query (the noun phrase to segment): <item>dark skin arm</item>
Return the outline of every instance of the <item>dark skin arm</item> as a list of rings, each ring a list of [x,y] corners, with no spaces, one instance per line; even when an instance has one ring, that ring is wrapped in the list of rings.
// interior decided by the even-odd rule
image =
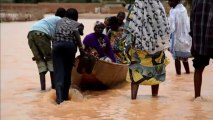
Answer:
[[[83,46],[81,40],[79,31],[77,29],[73,31],[73,33],[76,39],[78,48],[79,48],[80,54],[83,54]]]

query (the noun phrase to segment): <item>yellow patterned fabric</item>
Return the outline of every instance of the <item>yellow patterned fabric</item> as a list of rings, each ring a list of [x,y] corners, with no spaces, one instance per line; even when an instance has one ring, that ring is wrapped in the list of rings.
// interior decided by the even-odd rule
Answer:
[[[128,57],[127,57],[130,64],[129,65],[129,70],[127,74],[126,80],[129,82],[132,82],[144,85],[155,85],[159,84],[164,81],[165,81],[166,74],[165,67],[169,64],[169,60],[165,55],[164,51],[161,51],[154,54],[149,54],[145,51],[137,51],[133,49],[130,49],[127,54],[128,54]]]
[[[125,63],[125,58],[123,53],[124,47],[124,42],[122,38],[122,35],[123,31],[116,31],[118,32],[114,31],[111,31],[110,34],[110,41],[114,54],[114,55],[116,59],[116,63],[121,63],[119,64]]]

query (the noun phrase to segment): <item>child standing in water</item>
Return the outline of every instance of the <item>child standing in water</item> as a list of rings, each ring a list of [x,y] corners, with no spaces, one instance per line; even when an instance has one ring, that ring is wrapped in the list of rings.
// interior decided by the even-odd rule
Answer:
[[[190,73],[188,59],[191,55],[190,51],[192,43],[192,39],[190,35],[189,34],[190,30],[189,17],[188,17],[186,8],[180,3],[180,0],[169,0],[168,3],[169,4],[171,8],[169,18],[170,26],[172,34],[171,35],[171,45],[170,52],[172,53],[174,60],[175,58],[175,64],[176,72],[179,76],[181,73],[181,62],[179,61],[182,61],[186,72],[188,74]]]

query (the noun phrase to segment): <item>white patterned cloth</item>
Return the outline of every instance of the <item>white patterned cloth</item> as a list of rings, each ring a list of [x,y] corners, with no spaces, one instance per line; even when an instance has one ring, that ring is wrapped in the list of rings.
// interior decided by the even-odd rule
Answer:
[[[153,54],[159,51],[161,51],[165,49],[170,47],[170,30],[169,23],[167,19],[165,11],[163,6],[159,0],[135,0],[134,6],[131,12],[132,16],[133,16],[131,20],[127,29],[132,35],[136,38],[133,44],[135,49],[148,51],[149,54]]]

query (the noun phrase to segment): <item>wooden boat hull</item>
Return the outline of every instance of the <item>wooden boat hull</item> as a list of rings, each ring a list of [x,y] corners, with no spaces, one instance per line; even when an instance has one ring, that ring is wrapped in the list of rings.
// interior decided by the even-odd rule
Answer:
[[[128,69],[128,65],[124,64],[110,63],[105,61],[99,60],[97,60],[95,64],[91,74],[79,74],[77,71],[77,67],[79,60],[76,58],[75,66],[73,67],[72,74],[72,87],[76,87],[80,88],[84,87],[89,89],[94,87],[95,88],[101,88],[105,86],[106,87],[111,88],[125,81]]]

